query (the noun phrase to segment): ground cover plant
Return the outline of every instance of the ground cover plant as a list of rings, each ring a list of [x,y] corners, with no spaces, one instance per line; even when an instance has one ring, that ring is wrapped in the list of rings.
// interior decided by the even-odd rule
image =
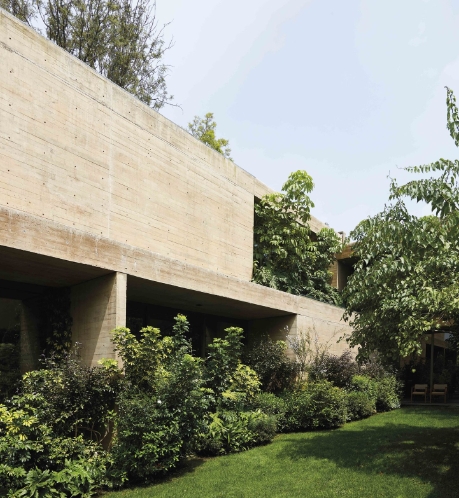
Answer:
[[[241,453],[212,459],[194,459],[173,476],[153,486],[106,494],[103,498],[145,498],[153,496],[162,498],[182,496],[219,497],[327,497],[446,498],[457,496],[457,477],[459,470],[457,451],[459,444],[459,411],[455,408],[433,407],[408,407],[348,424],[338,430],[278,435],[272,444]]]

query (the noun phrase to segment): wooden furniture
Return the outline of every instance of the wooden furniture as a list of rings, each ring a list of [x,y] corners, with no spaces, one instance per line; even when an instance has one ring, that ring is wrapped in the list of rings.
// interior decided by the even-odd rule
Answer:
[[[428,385],[426,384],[415,384],[411,392],[411,402],[413,402],[413,396],[424,396],[426,402],[428,390]]]
[[[447,384],[434,384],[432,389],[430,393],[430,402],[432,402],[432,396],[442,396],[444,397],[444,401],[446,404],[447,394]]]

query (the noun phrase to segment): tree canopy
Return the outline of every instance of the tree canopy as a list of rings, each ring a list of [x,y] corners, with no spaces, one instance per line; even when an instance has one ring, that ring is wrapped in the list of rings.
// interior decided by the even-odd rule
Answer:
[[[333,229],[324,228],[315,236],[309,228],[310,210],[314,205],[308,195],[314,188],[313,180],[306,171],[301,170],[290,174],[280,193],[267,194],[255,206],[254,247],[254,260],[253,281],[260,284],[297,295],[302,295],[333,304],[340,304],[340,293],[330,285],[331,278],[330,265],[335,261],[335,254],[342,249],[342,241]]]
[[[0,5],[14,15],[38,31],[41,31],[39,19],[44,27],[46,36],[55,43],[155,109],[160,109],[173,98],[167,93],[166,80],[168,66],[163,63],[164,54],[171,47],[164,41],[164,28],[159,28],[156,19],[156,2],[147,0],[0,0]]]
[[[457,184],[459,172],[459,160],[440,159],[434,163],[406,168],[411,173],[430,173],[431,177],[413,180],[399,187],[395,180],[391,180],[389,203],[381,213],[362,221],[350,235],[356,241],[352,251],[357,259],[354,273],[349,279],[344,292],[346,307],[345,317],[353,328],[349,341],[351,346],[359,346],[360,356],[364,357],[376,350],[389,359],[421,352],[421,338],[428,333],[437,329],[457,334],[459,330],[459,190]],[[453,92],[447,88],[447,127],[455,144],[459,147],[459,116]],[[405,199],[423,201],[430,205],[433,215],[417,217],[409,213]]]
[[[188,123],[188,128],[191,134],[196,138],[218,152],[231,161],[234,160],[230,157],[231,151],[229,147],[229,140],[222,138],[216,138],[216,128],[217,124],[214,120],[214,114],[209,112],[202,118],[195,116],[192,123]]]

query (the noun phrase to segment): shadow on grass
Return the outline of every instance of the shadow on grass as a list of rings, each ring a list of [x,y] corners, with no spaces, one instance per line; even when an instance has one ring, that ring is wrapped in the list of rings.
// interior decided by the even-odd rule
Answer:
[[[283,439],[285,446],[278,454],[277,458],[294,460],[311,458],[326,459],[341,467],[371,474],[389,474],[420,479],[431,484],[435,490],[428,497],[459,497],[459,427],[429,427],[417,425],[410,413],[411,423],[384,423],[379,426],[370,422],[374,419],[368,419],[368,426],[360,422],[354,429],[350,423],[345,430],[318,432],[305,439],[286,435]],[[457,416],[459,426],[459,411],[443,410],[427,409],[429,420],[441,422],[447,417],[451,422],[452,415]],[[419,411],[419,416],[425,417],[426,409]]]
[[[169,472],[163,476],[158,476],[150,481],[145,483],[137,482],[132,482],[128,488],[123,488],[119,490],[103,492],[101,496],[108,494],[117,493],[121,494],[129,492],[133,492],[137,490],[147,489],[159,484],[169,482],[193,472],[207,461],[208,458],[193,456],[181,462],[175,470]]]

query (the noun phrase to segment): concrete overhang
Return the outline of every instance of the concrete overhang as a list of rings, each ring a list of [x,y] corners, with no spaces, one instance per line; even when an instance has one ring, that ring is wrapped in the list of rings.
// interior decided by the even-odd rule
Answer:
[[[59,287],[72,286],[113,272],[106,269],[68,261],[7,247],[0,247],[0,297],[15,299],[25,299],[39,295],[48,287]],[[183,310],[247,320],[285,315],[286,311],[206,293],[195,290],[183,288],[128,275],[127,286],[127,300],[153,304]]]
[[[127,285],[127,300],[153,304],[166,307],[170,307],[181,310],[201,313],[245,320],[249,320],[289,315],[285,310],[266,307],[261,305],[215,295],[190,289],[186,289],[162,283],[152,281],[129,275],[128,274]]]
[[[0,207],[0,279],[37,285],[57,287],[75,285],[116,271],[128,275],[128,299],[154,303],[165,306],[176,307],[218,315],[243,318],[266,318],[294,314],[298,314],[321,319],[328,315],[335,321],[343,314],[341,309],[311,299],[282,292],[250,282],[168,258],[153,252],[79,230],[75,230],[56,222],[14,210]]]
[[[0,279],[2,283],[0,290],[5,297],[25,298],[40,292],[40,288],[71,286],[114,272],[128,274],[127,299],[208,314],[244,319],[267,318],[297,313],[301,303],[298,297],[229,276],[170,259],[152,252],[69,228],[51,221],[12,210],[0,208]]]

